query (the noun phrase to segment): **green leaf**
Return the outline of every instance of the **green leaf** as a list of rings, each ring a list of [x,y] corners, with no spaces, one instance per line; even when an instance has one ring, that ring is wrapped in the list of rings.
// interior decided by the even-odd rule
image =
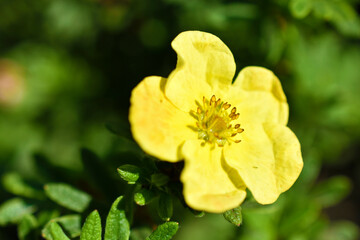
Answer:
[[[188,208],[193,215],[198,218],[200,218],[204,216],[205,216],[205,212],[204,211],[200,211],[192,209],[193,208]]]
[[[33,215],[29,214],[30,215],[25,215],[18,226],[18,236],[20,240],[30,239],[32,238],[27,238],[32,231],[38,226],[38,224],[37,220]]]
[[[242,222],[242,210],[240,206],[239,207],[229,210],[223,213],[224,218],[231,223],[237,226],[240,226]]]
[[[312,193],[312,195],[318,203],[319,202],[322,206],[327,207],[332,206],[338,203],[345,197],[350,193],[351,187],[351,183],[349,179],[347,177],[343,176],[337,176],[326,180],[318,184],[315,188]]]
[[[47,239],[49,240],[53,240],[51,233],[51,225],[54,221],[55,222],[61,225],[62,229],[72,238],[77,237],[80,235],[81,229],[80,231],[81,225],[81,216],[76,214],[77,215],[68,215],[56,218],[49,221],[45,226],[42,231],[42,236]]]
[[[76,212],[81,212],[85,210],[88,206],[91,200],[91,196],[81,191],[76,189],[69,185],[62,183],[52,183],[45,185],[44,189],[47,196],[52,200],[62,206],[71,210],[78,211]]]
[[[130,184],[134,184],[139,180],[141,171],[137,166],[128,164],[126,164],[121,166],[117,169],[117,170],[121,178],[126,181]]]
[[[169,194],[161,193],[158,202],[158,213],[161,219],[165,221],[169,221],[172,216],[173,212],[173,204],[171,196]]]
[[[290,9],[294,17],[300,18],[304,18],[305,17],[311,12],[312,8],[312,1],[310,0],[291,0],[290,3]]]
[[[50,231],[51,237],[55,240],[70,240],[66,235],[62,229],[56,222],[52,222],[50,225]]]
[[[9,173],[4,175],[2,179],[2,183],[4,187],[7,191],[16,195],[37,199],[42,199],[45,197],[44,196],[43,192],[38,190],[34,188],[24,181],[18,173]]]
[[[129,223],[126,217],[124,207],[125,204],[123,200],[123,196],[121,196],[117,198],[113,204],[107,217],[106,223],[104,240],[125,240],[129,239],[130,233],[130,228]]]
[[[151,202],[156,196],[154,192],[146,189],[141,189],[141,190],[135,193],[134,195],[134,199],[135,203],[141,206],[143,206]]]
[[[151,183],[158,187],[164,186],[169,181],[169,177],[168,176],[161,173],[156,173],[151,175]]]
[[[80,237],[80,240],[101,240],[102,229],[101,224],[101,219],[99,214],[97,210],[94,210],[87,218],[83,226]]]
[[[14,198],[7,201],[3,203],[0,207],[0,226],[3,226],[10,223],[17,223],[21,220],[23,216],[33,213],[36,210],[34,206],[27,203],[22,199],[18,198]]]
[[[145,239],[148,240],[169,240],[175,235],[177,231],[179,226],[177,222],[166,222],[166,223],[159,225],[157,229],[149,236]]]

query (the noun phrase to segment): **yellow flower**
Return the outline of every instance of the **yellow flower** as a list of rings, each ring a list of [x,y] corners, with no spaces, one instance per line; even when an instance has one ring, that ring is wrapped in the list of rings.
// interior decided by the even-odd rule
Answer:
[[[288,105],[279,80],[271,71],[260,67],[248,67],[243,69],[232,84],[235,71],[235,63],[232,53],[222,41],[212,34],[196,31],[188,31],[180,34],[173,40],[172,45],[178,56],[177,66],[167,79],[157,76],[146,77],[132,92],[129,118],[134,138],[145,152],[165,161],[174,162],[185,160],[185,165],[180,178],[184,186],[183,194],[188,205],[195,209],[211,212],[222,212],[240,206],[246,195],[246,187],[250,190],[257,201],[262,204],[274,203],[280,194],[291,187],[301,172],[303,164],[299,143],[293,132],[286,126],[288,119]]]

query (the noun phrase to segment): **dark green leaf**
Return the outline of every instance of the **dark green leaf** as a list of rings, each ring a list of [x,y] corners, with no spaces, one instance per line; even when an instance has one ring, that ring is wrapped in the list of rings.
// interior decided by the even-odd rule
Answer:
[[[161,173],[155,173],[157,174],[152,174],[151,177],[151,184],[152,182],[155,186],[160,187],[164,185],[169,181],[169,177],[168,176]]]
[[[169,194],[161,193],[158,202],[158,213],[161,219],[165,221],[169,221],[172,216],[173,212],[173,204],[171,196]]]
[[[21,240],[30,239],[28,238],[27,238],[32,231],[37,228],[38,223],[35,217],[34,216],[29,214],[30,215],[25,215],[18,226],[18,236],[20,240]]]
[[[94,210],[87,218],[83,226],[80,237],[80,240],[101,240],[102,227],[101,226],[101,219],[99,214],[97,210]]]
[[[204,216],[205,216],[205,212],[203,211],[198,211],[191,208],[189,208],[190,212],[196,217],[200,218]]]
[[[70,240],[66,235],[62,229],[56,222],[52,222],[50,225],[50,232],[52,239],[57,240]]]
[[[229,210],[223,213],[224,218],[231,223],[237,226],[240,226],[242,222],[242,211],[240,205],[239,207]]]
[[[129,239],[130,233],[130,228],[129,223],[126,217],[124,207],[125,203],[123,201],[123,196],[121,196],[117,198],[113,204],[107,217],[105,230],[105,234],[104,239],[107,240],[125,240]]]
[[[169,240],[175,235],[177,231],[179,226],[177,222],[167,222],[163,224],[158,226],[158,227],[151,235],[146,238],[146,240]]]
[[[75,211],[80,212],[84,211],[87,207],[91,200],[91,198],[88,194],[76,189],[69,185],[62,183],[52,183],[45,185],[44,189],[47,196],[55,202],[62,206]]]
[[[136,166],[128,164],[127,164],[120,166],[117,170],[121,178],[126,181],[130,184],[135,184],[138,180],[140,178],[141,170]]]
[[[7,201],[3,203],[0,207],[0,226],[3,226],[10,223],[18,223],[22,218],[25,215],[33,213],[35,211],[35,207],[29,204],[28,204],[23,200],[18,198],[14,198]]]
[[[141,189],[141,190],[135,193],[134,196],[134,200],[138,205],[143,206],[151,202],[156,196],[154,192],[146,189]]]

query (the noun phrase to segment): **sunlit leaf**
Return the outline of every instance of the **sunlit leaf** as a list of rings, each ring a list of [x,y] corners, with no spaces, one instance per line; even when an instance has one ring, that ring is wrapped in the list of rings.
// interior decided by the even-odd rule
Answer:
[[[145,239],[148,240],[170,240],[176,233],[179,227],[179,224],[176,222],[166,222],[166,223],[159,225],[157,229],[149,236]]]
[[[125,203],[123,201],[123,196],[119,196],[112,205],[109,213],[107,217],[105,231],[104,240],[125,240],[129,239],[130,233],[130,228],[129,223],[126,217],[124,207]]]
[[[95,210],[88,216],[83,226],[80,237],[80,240],[101,240],[101,235],[102,231],[101,222],[100,216],[97,210]]]

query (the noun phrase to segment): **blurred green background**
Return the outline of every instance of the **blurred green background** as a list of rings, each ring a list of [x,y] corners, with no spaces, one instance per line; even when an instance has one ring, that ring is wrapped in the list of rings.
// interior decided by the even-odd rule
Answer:
[[[167,76],[176,66],[176,55],[169,45],[175,36],[184,30],[200,30],[213,33],[223,40],[232,51],[237,65],[237,73],[245,66],[256,65],[269,68],[280,78],[290,106],[290,118],[289,125],[300,139],[305,166],[297,183],[273,205],[260,207],[249,204],[243,206],[243,224],[238,228],[225,221],[221,215],[207,214],[201,218],[195,218],[191,213],[176,205],[174,219],[180,222],[180,229],[175,239],[221,240],[226,239],[255,240],[354,240],[359,239],[360,209],[360,83],[360,0],[252,0],[246,1],[224,0],[51,0],[0,0],[0,175],[2,180],[0,190],[0,204],[18,195],[11,182],[29,181],[40,190],[43,184],[53,181],[67,182],[88,192],[107,209],[111,203],[126,187],[116,175],[116,167],[123,163],[131,163],[138,153],[137,145],[132,142],[127,119],[131,90],[145,77],[151,75]],[[0,240],[17,239],[17,222],[8,222],[0,220]],[[91,172],[84,164],[84,155],[89,154],[85,147],[98,156],[97,172]],[[41,203],[33,212],[40,226],[45,223],[45,212],[54,206]],[[139,217],[132,227],[140,232],[143,226],[152,227]],[[34,192],[23,195],[24,201],[38,201],[35,196],[42,196]],[[116,125],[115,136],[105,128]],[[108,188],[95,187],[102,184]]]

